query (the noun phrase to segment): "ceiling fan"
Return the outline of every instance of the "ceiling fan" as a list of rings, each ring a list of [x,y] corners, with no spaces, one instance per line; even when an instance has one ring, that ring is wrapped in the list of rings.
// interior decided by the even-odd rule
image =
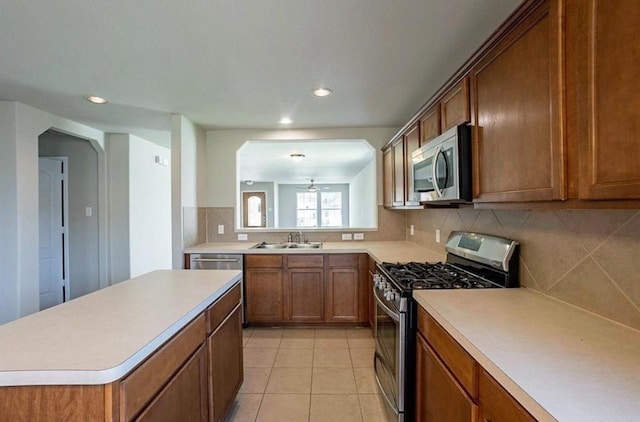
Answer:
[[[299,187],[296,189],[302,189],[306,190],[310,192],[315,192],[321,189],[330,189],[330,187],[320,187],[315,185],[314,183],[314,179],[308,179],[310,180],[310,184],[305,188],[306,187]]]

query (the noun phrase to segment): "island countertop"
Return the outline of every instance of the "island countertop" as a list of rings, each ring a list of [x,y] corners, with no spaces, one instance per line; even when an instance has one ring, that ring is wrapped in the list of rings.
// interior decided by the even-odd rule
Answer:
[[[522,289],[452,290],[443,291],[427,290],[414,292],[414,298],[490,374],[539,421],[640,421],[640,332],[630,328],[526,289]]]
[[[241,272],[233,270],[190,271],[186,270],[159,270],[120,283],[65,303],[0,326],[0,386],[37,385],[85,385],[106,384],[121,378],[203,311],[241,278]]]

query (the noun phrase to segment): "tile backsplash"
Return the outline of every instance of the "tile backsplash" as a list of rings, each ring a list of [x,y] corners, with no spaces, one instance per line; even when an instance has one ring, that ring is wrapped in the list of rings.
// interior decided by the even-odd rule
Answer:
[[[520,242],[520,269],[521,285],[634,328],[640,330],[640,210],[582,210],[536,211],[454,209],[448,210],[413,210],[407,212],[407,240],[434,250],[444,253],[444,243],[452,230],[468,230],[511,238]],[[440,229],[442,243],[435,243],[435,229]],[[414,236],[410,235],[410,226],[414,225]]]
[[[235,230],[234,207],[213,207],[205,208],[185,207],[183,211],[183,234],[184,246],[188,247],[205,242],[237,242],[237,234]],[[405,240],[406,216],[405,211],[390,211],[379,205],[378,210],[378,231],[343,230],[315,232],[303,230],[303,234],[309,241],[320,242],[341,241],[341,233],[363,232],[366,241],[383,241]],[[286,241],[288,233],[292,230],[284,230],[280,232],[247,232],[249,242],[275,242]],[[217,229],[219,224],[225,226],[225,234],[218,234]]]
[[[569,303],[636,329],[640,329],[640,210],[567,210],[543,211],[452,209],[439,209],[392,211],[378,206],[378,231],[364,231],[366,241],[406,240],[444,254],[444,243],[452,230],[468,230],[511,238],[520,242],[520,281],[522,285],[559,300]],[[234,227],[234,207],[199,208],[190,207],[184,209],[184,243],[186,247],[206,242],[227,242],[238,241]],[[249,242],[277,242],[286,240],[289,231],[276,232],[248,232]],[[341,241],[341,234],[352,230],[302,233],[311,241]],[[441,230],[441,243],[435,243],[435,229]],[[225,227],[225,234],[217,235],[217,228],[222,223]],[[409,232],[413,224],[414,236]]]

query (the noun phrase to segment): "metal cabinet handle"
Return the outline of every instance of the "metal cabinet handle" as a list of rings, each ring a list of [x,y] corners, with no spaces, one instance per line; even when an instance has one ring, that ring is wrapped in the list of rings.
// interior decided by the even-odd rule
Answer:
[[[235,258],[193,258],[192,260],[195,262],[239,262],[239,259]]]

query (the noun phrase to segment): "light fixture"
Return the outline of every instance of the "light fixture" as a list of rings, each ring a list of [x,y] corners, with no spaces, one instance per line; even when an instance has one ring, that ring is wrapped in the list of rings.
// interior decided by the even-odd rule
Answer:
[[[295,162],[299,162],[303,160],[305,158],[305,154],[295,153],[291,154],[290,153],[290,158]]]
[[[96,96],[88,96],[87,95],[86,100],[94,104],[104,104],[108,103],[108,100],[102,97]]]
[[[280,125],[281,124],[291,124],[293,122],[290,118],[286,117],[284,117],[279,120]]]
[[[312,92],[312,95],[316,97],[325,97],[329,96],[334,92],[330,89],[321,87],[321,88],[314,89]]]

